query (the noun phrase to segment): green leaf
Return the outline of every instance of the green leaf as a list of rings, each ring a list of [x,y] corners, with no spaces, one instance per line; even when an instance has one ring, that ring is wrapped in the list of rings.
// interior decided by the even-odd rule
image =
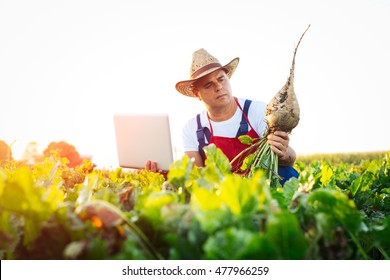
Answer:
[[[362,176],[359,177],[352,181],[351,185],[350,186],[350,190],[352,194],[353,197],[358,193],[361,187],[362,183]]]
[[[120,207],[119,197],[112,189],[108,188],[102,188],[95,192],[95,196],[94,194],[95,199],[106,201],[118,207]]]
[[[374,160],[372,161],[371,161],[366,171],[367,172],[371,172],[369,173],[375,174],[379,171],[377,170],[380,169],[380,166],[378,162]]]
[[[253,163],[255,158],[255,154],[253,153],[245,157],[245,158],[240,168],[243,172],[244,171],[251,167]]]
[[[168,175],[168,182],[172,183],[176,188],[177,188],[184,186],[189,184],[187,182],[191,180],[191,173],[194,167],[194,164],[192,160],[186,155],[184,155],[181,159],[176,161],[171,164],[170,169]]]
[[[199,187],[193,190],[191,203],[192,202],[197,207],[201,210],[211,210],[220,209],[222,205],[222,201],[221,197],[212,190],[207,189],[205,188]]]
[[[378,225],[374,226],[373,231],[373,235],[377,244],[378,245],[383,246],[389,250],[390,248],[390,237],[389,239],[390,233],[390,216],[389,216],[384,219],[383,220],[380,225]]]
[[[178,195],[173,192],[168,191],[164,192],[152,192],[138,195],[139,200],[135,207],[135,208],[140,214],[148,219],[155,228],[162,222],[162,209],[178,202]]]
[[[285,204],[288,205],[290,205],[291,204],[295,193],[297,192],[298,188],[298,179],[296,178],[292,178],[283,185],[283,196],[285,200]]]
[[[27,244],[37,237],[44,222],[53,212],[57,206],[58,203],[63,201],[63,196],[58,188],[53,186],[47,188],[35,185],[32,172],[26,167],[22,167],[9,174],[2,184],[0,194],[0,207],[7,211],[17,213],[25,218],[24,223],[24,243]]]
[[[331,189],[317,189],[311,193],[308,199],[308,211],[314,213],[323,213],[331,217],[336,221],[342,224],[348,231],[354,232],[359,229],[362,218],[361,214],[356,208],[355,203],[347,197],[344,193]]]
[[[301,228],[297,218],[292,214],[285,210],[284,210],[271,216],[269,216],[266,226],[265,238],[270,242],[277,253],[277,259],[296,259],[300,260],[305,259],[306,253],[308,246],[306,241],[305,236]]]
[[[223,260],[240,260],[274,258],[272,250],[264,240],[260,234],[243,229],[239,229],[231,227],[217,232],[215,235],[210,236],[204,246],[205,254],[206,259]]]
[[[332,169],[329,165],[330,164],[324,164],[323,168],[322,166],[322,171],[321,173],[322,175],[320,180],[323,185],[327,185],[331,182],[333,174],[333,170]]]
[[[251,214],[255,212],[258,208],[258,195],[256,187],[247,180],[239,176],[228,175],[222,183],[220,193],[222,201],[227,205],[232,212],[234,214],[238,217],[246,216]]]
[[[203,148],[205,152],[206,157],[205,166],[209,168],[218,170],[219,171],[221,175],[230,174],[231,172],[231,165],[227,157],[222,151],[222,150],[218,148],[213,144],[211,144]]]
[[[231,213],[223,203],[221,196],[216,193],[215,190],[210,190],[202,187],[198,187],[193,190],[191,198],[191,205],[195,217],[199,222],[201,226],[202,230],[209,233],[221,228],[231,223],[232,217]]]
[[[244,144],[248,145],[252,144],[252,143],[254,139],[252,138],[248,135],[242,135],[238,137],[239,141]]]

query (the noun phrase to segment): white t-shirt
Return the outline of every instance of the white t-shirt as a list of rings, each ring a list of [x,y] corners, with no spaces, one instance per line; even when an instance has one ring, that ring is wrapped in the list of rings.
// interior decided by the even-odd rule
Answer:
[[[213,135],[232,138],[235,138],[242,118],[242,112],[238,106],[235,114],[228,120],[220,122],[215,122],[210,120],[213,130]],[[251,125],[260,137],[263,135],[266,129],[265,112],[266,105],[264,102],[256,101],[252,101],[249,108],[247,117]],[[196,117],[196,116],[187,121],[183,128],[182,133],[183,148],[184,152],[193,151],[198,151],[198,145],[199,145],[196,133],[198,127]],[[209,121],[207,117],[207,113],[205,109],[200,115],[201,125],[210,129]],[[244,109],[245,98],[237,98],[242,109]],[[249,126],[247,130],[251,130]]]

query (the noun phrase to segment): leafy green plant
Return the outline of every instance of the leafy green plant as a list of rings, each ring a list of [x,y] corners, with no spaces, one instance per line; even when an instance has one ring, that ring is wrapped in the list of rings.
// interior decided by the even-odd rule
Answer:
[[[31,166],[10,160],[0,167],[0,258],[5,259],[389,259],[390,251],[389,235],[390,231],[390,166],[388,157],[351,164],[332,164],[327,161],[313,161],[307,165],[298,161],[295,166],[301,177],[291,179],[282,186],[271,187],[269,177],[260,169],[249,178],[230,173],[230,162],[223,153],[212,144],[205,149],[207,157],[206,166],[202,168],[196,167],[190,159],[185,156],[172,164],[166,182],[162,174],[145,171],[135,172],[119,168],[114,170],[96,169],[89,160],[76,167],[69,167],[66,161],[54,155]]]

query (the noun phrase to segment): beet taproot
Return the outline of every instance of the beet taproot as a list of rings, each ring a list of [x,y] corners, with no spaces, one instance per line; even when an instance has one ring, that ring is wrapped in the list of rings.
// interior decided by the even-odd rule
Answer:
[[[298,124],[300,119],[300,109],[298,101],[295,93],[294,86],[294,80],[295,60],[298,48],[301,41],[307,30],[309,29],[310,25],[309,25],[302,35],[297,44],[294,51],[292,63],[289,77],[284,85],[275,95],[267,105],[266,110],[266,120],[268,129],[268,133],[272,133],[275,131],[282,131],[290,133]]]
[[[260,169],[264,170],[270,181],[271,186],[276,186],[280,179],[281,179],[278,174],[278,166],[279,157],[272,151],[267,139],[268,135],[277,131],[283,131],[289,133],[298,125],[300,118],[300,110],[299,105],[294,88],[294,81],[295,59],[300,42],[310,26],[309,25],[300,38],[294,50],[293,58],[289,77],[284,85],[275,95],[267,105],[265,115],[267,125],[267,129],[262,137],[253,139],[246,135],[238,137],[241,142],[249,145],[249,147],[236,156],[231,162],[232,163],[239,160],[243,162],[238,163],[241,167],[237,173],[244,176],[251,177],[256,171]],[[252,152],[243,159],[242,156],[248,153],[248,151]]]

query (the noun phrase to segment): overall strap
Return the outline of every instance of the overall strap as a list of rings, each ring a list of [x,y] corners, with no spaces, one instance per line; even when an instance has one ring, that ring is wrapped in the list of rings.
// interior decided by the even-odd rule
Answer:
[[[244,104],[244,108],[242,109],[243,115],[242,113],[242,118],[241,120],[239,129],[238,129],[236,137],[247,134],[249,130],[248,127],[248,122],[247,117],[250,105],[252,101],[253,100],[246,99]],[[240,108],[241,109],[240,105],[238,103],[238,105]]]
[[[206,127],[202,127],[200,118],[200,114],[197,114],[196,118],[197,122],[197,131],[196,131],[198,143],[198,150],[204,162],[205,158],[205,154],[203,148],[207,145],[205,141],[206,138],[208,142],[209,142],[211,135],[210,130]]]

